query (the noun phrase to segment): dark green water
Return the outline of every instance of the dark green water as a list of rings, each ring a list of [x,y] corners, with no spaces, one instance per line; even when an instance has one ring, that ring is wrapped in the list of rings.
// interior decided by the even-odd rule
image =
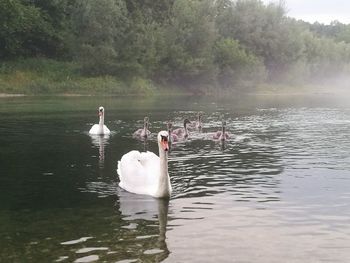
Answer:
[[[302,97],[254,97],[225,99],[180,97],[170,98],[106,98],[78,97],[0,98],[0,262],[243,262],[348,262],[350,257],[350,106],[348,98],[339,99],[327,96],[314,98]],[[150,129],[154,134],[164,128],[167,120],[172,120],[178,128],[185,116],[193,120],[199,110],[204,116],[204,133],[192,132],[189,139],[172,147],[169,159],[169,172],[174,191],[169,203],[148,197],[130,194],[118,188],[117,162],[127,151],[147,149],[156,152],[157,146],[154,137],[145,144],[132,138],[132,132],[141,127],[144,115],[150,116],[151,125]],[[93,124],[98,122],[97,109],[101,104],[106,108],[106,124],[113,133],[109,138],[91,138],[87,132]],[[212,139],[210,133],[219,129],[222,114],[226,118],[228,131],[234,135],[224,146]]]

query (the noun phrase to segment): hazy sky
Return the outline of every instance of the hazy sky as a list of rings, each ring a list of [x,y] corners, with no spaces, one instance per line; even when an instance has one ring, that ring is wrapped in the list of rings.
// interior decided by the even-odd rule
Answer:
[[[316,21],[327,24],[334,20],[337,20],[343,23],[350,24],[350,0],[285,0],[287,11],[287,15],[293,17],[297,19],[301,19],[312,23]],[[278,0],[263,0],[263,2],[267,3],[271,2],[278,3]]]

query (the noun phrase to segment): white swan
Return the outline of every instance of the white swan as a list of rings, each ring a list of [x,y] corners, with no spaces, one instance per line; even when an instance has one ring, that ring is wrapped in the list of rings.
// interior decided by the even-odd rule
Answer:
[[[90,130],[89,132],[90,134],[99,135],[108,135],[110,134],[110,130],[104,124],[104,109],[101,105],[98,110],[99,118],[99,124],[94,124]]]
[[[141,152],[133,150],[125,154],[118,163],[118,167],[117,171],[120,181],[119,186],[129,192],[140,194],[149,195],[158,198],[167,198],[171,196],[172,189],[168,172],[168,156],[169,144],[168,146],[169,137],[168,132],[164,131],[159,132],[157,137],[159,150],[159,157],[155,154],[151,152]]]
[[[138,138],[146,139],[151,133],[148,129],[149,125],[149,119],[150,118],[146,117],[144,119],[144,127],[141,129],[136,130],[133,134],[133,137]]]

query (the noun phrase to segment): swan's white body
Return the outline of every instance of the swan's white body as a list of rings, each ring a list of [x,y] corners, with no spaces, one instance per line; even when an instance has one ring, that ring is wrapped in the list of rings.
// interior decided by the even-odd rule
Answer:
[[[99,107],[99,124],[94,124],[91,129],[90,128],[89,134],[96,135],[108,135],[110,134],[110,130],[108,129],[106,125],[104,125],[104,109],[101,105],[101,107]]]
[[[167,159],[168,143],[168,133],[165,131],[161,131],[158,135],[159,157],[155,154],[151,152],[147,152],[131,151],[124,155],[118,163],[118,168],[117,172],[120,180],[119,186],[129,192],[139,194],[149,195],[158,198],[170,197],[172,189],[168,172],[168,163]]]
[[[89,133],[95,135],[106,135],[110,134],[110,130],[105,126],[107,125],[94,124],[90,130]]]

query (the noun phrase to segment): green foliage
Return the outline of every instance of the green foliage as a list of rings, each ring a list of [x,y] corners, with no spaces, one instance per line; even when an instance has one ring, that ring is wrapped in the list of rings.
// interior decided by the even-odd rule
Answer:
[[[197,0],[176,0],[173,7],[172,12],[171,19],[166,29],[166,36],[165,40],[166,50],[166,54],[162,61],[163,63],[161,70],[164,75],[170,81],[189,88],[197,88],[205,83],[209,84],[212,83],[216,68],[213,64],[213,57],[212,50],[217,36],[215,27],[214,18],[215,14],[212,2],[208,0],[201,1]]]
[[[57,8],[61,1],[46,1],[2,0],[0,3],[0,58],[13,58],[23,56],[31,56],[42,55],[50,57],[63,55],[67,50],[64,38],[68,33],[69,29],[67,27],[65,16],[61,15],[55,18],[63,10],[59,8],[54,12],[49,12],[56,4]]]
[[[345,25],[336,21],[328,25],[316,23],[312,24],[295,20],[286,16],[285,8],[282,1],[266,5],[259,0],[97,0],[0,0],[0,58],[11,62],[2,63],[0,70],[0,87],[2,91],[21,90],[26,93],[72,92],[77,91],[85,92],[150,93],[154,91],[154,86],[159,84],[193,92],[200,90],[221,89],[231,90],[246,89],[264,82],[281,82],[289,84],[298,84],[348,74],[350,66],[350,25]]]
[[[217,22],[220,34],[227,38],[231,38],[236,39],[249,50],[258,56],[263,58],[265,65],[269,71],[271,79],[280,73],[280,71],[285,69],[287,65],[296,61],[300,58],[303,46],[303,44],[297,36],[300,30],[296,24],[286,18],[284,8],[282,5],[271,4],[266,7],[261,1],[251,0],[238,0],[238,1],[221,10],[217,18]]]
[[[350,45],[346,44],[343,42],[337,43],[327,38],[317,38],[309,32],[304,34],[305,44],[305,57],[307,62],[309,66],[310,77],[315,78],[325,78],[343,71],[350,63]]]
[[[0,3],[0,58],[12,57],[20,55],[26,55],[35,54],[40,45],[42,45],[46,38],[49,38],[52,32],[50,25],[46,22],[39,9],[31,5],[25,5],[18,0],[2,0]]]
[[[4,62],[0,64],[0,93],[46,94],[60,94],[65,93],[72,94],[76,93],[81,94],[98,94],[102,95],[113,94],[148,94],[153,92],[155,88],[149,81],[141,78],[135,78],[129,83],[112,76],[85,77],[80,75],[78,71],[78,67],[76,63],[66,62],[60,62],[49,59],[22,59],[15,62]]]
[[[316,22],[312,24],[305,23],[308,28],[309,28],[311,32],[315,33],[315,35],[322,38],[323,37],[329,38],[334,40],[338,42],[342,42],[343,41],[347,43],[350,43],[350,25],[343,24],[338,21],[333,21],[330,25],[326,25]]]
[[[77,1],[74,7],[73,17],[74,31],[76,39],[75,53],[79,62],[81,63],[83,72],[91,75],[114,74],[118,71],[119,61],[119,56],[118,47],[123,44],[124,35],[126,31],[126,26],[124,25],[127,21],[125,17],[126,15],[125,5],[123,1],[111,0],[103,0],[99,1],[91,0],[77,0]]]
[[[222,87],[227,88],[234,85],[241,84],[249,79],[250,84],[262,81],[265,77],[265,70],[262,61],[252,54],[246,52],[239,44],[238,40],[228,39],[222,39],[216,43],[214,52],[215,56],[215,62],[218,66],[220,71],[219,70],[218,80]]]

